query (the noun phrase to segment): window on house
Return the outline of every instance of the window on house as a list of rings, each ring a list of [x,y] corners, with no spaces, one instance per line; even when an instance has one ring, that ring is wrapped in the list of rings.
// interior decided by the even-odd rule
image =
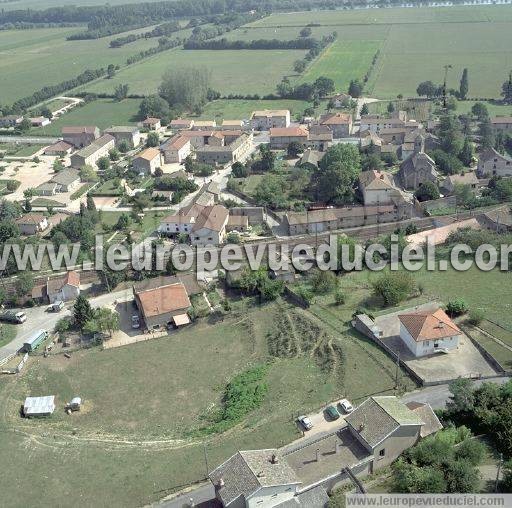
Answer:
[[[384,457],[385,455],[385,449],[381,449],[379,452],[379,457]]]

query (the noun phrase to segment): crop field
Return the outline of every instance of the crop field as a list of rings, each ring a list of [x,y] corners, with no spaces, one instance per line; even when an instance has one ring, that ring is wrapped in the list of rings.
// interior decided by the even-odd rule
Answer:
[[[347,90],[351,79],[362,79],[370,66],[373,58],[380,46],[380,42],[376,41],[356,41],[338,40],[326,49],[305,72],[300,81],[309,82],[313,82],[320,76],[328,76],[334,80],[338,90]]]
[[[2,9],[6,10],[31,9],[43,9],[71,5],[77,5],[76,0],[14,0],[10,1],[4,2],[1,5]],[[109,0],[108,5],[114,5],[136,3],[150,1],[152,0]],[[79,5],[82,6],[96,6],[104,3],[97,0],[80,0]]]
[[[0,478],[4,506],[15,505],[14,493],[19,487],[17,473],[26,461],[26,444],[30,441],[31,469],[24,472],[24,500],[38,499],[39,506],[54,505],[63,492],[76,491],[83,504],[105,505],[113,497],[119,506],[140,506],[164,496],[165,490],[202,479],[204,469],[202,442],[206,442],[210,465],[218,464],[237,448],[281,446],[298,436],[292,419],[300,412],[307,412],[343,395],[358,400],[370,392],[390,392],[394,381],[386,372],[394,372],[394,363],[370,343],[362,349],[348,345],[346,354],[343,336],[335,330],[325,327],[314,315],[279,301],[262,307],[239,308],[223,321],[213,325],[204,321],[171,336],[112,350],[93,349],[75,353],[69,360],[60,355],[32,358],[23,377],[0,382],[1,415],[0,453],[9,455],[11,466]],[[222,405],[222,394],[229,380],[250,366],[269,362],[265,380],[268,390],[262,405],[225,434],[198,439],[194,437]],[[58,409],[51,418],[43,420],[20,420],[18,409],[25,396],[29,394],[53,393],[57,396]],[[84,400],[83,411],[70,417],[62,411],[62,404],[78,393]],[[52,469],[45,481],[48,488],[42,488],[43,472]],[[77,471],[87,471],[87,482]]]
[[[404,9],[375,9],[352,11],[326,11],[275,14],[249,25],[256,33],[263,29],[280,31],[297,30],[309,23],[319,23],[315,30],[338,31],[338,41],[308,68],[301,81],[310,81],[313,77],[323,74],[333,78],[343,90],[350,80],[364,75],[370,65],[364,49],[364,41],[382,52],[365,90],[366,94],[380,98],[392,98],[401,93],[405,96],[415,96],[418,83],[427,80],[442,83],[445,63],[452,65],[448,78],[448,86],[457,88],[463,68],[469,68],[469,95],[473,97],[499,97],[501,85],[507,76],[507,71],[512,65],[512,54],[509,49],[512,43],[512,6],[477,6],[471,7]],[[362,46],[347,46],[348,51],[336,51],[337,47],[343,48],[347,40],[356,40],[355,33]]]
[[[126,83],[130,85],[130,93],[141,94],[154,93],[160,84],[162,76],[166,70],[186,66],[206,67],[211,71],[212,83],[213,88],[224,94],[236,93],[247,94],[266,94],[274,92],[276,84],[281,80],[283,76],[293,74],[293,64],[295,60],[300,59],[305,55],[305,51],[299,50],[229,50],[221,51],[176,49],[164,52],[119,71],[113,79],[100,81],[82,88],[87,91],[112,93],[117,84]]]
[[[115,101],[112,99],[99,99],[81,106],[75,107],[54,121],[49,125],[43,128],[34,128],[29,132],[34,135],[43,135],[53,136],[60,135],[62,127],[74,125],[95,125],[102,129],[115,125],[129,125],[138,123],[137,116],[140,103],[140,99],[126,99],[120,102]]]
[[[142,39],[115,49],[109,48],[109,43],[115,36],[93,40],[67,41],[65,37],[82,29],[78,28],[51,28],[49,29],[0,31],[0,88],[2,92],[2,103],[10,103],[22,97],[27,96],[46,85],[52,85],[76,76],[87,69],[94,69],[107,66],[111,63],[123,65],[128,57],[157,45],[157,39]],[[147,31],[150,27],[125,33],[122,35]],[[191,30],[183,30],[179,34],[188,34]]]

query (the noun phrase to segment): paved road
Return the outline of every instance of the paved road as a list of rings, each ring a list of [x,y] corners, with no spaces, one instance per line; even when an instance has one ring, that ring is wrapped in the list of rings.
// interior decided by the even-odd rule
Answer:
[[[69,304],[60,313],[47,312],[47,306],[40,306],[31,308],[23,309],[27,316],[27,320],[24,324],[17,325],[17,336],[12,342],[0,348],[0,362],[12,354],[17,352],[23,345],[24,341],[36,330],[41,329],[52,331],[57,321],[63,317],[71,315],[71,304]],[[112,304],[115,300],[120,301],[126,298],[126,294],[131,294],[130,290],[124,290],[113,293],[109,293],[93,298],[89,300],[93,307],[100,307]]]
[[[215,498],[215,491],[212,484],[208,482],[208,484],[200,486],[180,496],[167,501],[164,500],[154,506],[169,508],[188,508],[192,506],[197,506],[203,503],[211,500]]]

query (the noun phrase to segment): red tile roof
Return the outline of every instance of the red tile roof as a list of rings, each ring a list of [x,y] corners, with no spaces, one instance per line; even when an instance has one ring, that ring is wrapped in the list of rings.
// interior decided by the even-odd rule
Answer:
[[[136,297],[139,301],[145,316],[150,317],[157,316],[162,314],[179,310],[187,310],[191,305],[185,286],[181,283],[177,283],[137,293]]]
[[[300,127],[290,127],[286,128],[270,128],[270,137],[307,137],[309,132]]]
[[[430,311],[420,311],[408,314],[398,315],[399,319],[415,341],[419,342],[429,340],[436,340],[461,334],[462,332],[442,309],[439,309],[434,312]]]

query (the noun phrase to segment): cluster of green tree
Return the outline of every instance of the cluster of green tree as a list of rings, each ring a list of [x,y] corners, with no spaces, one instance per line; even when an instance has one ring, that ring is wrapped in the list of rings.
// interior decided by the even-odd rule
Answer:
[[[472,438],[471,433],[467,427],[450,427],[424,439],[403,454],[392,467],[393,492],[404,493],[471,493],[480,491],[480,474],[478,468],[485,456],[485,445],[481,442]]]
[[[319,170],[312,174],[311,188],[312,194],[316,201],[335,205],[342,205],[354,202],[355,194],[354,187],[361,171],[361,159],[359,151],[356,146],[349,144],[339,144],[328,148],[319,165]]]
[[[360,97],[362,95],[364,87],[363,82],[362,84],[360,80],[356,79],[355,80],[351,80],[349,84],[348,93],[351,97],[356,98]],[[368,111],[361,111],[362,114],[368,114]],[[363,108],[367,105],[365,104],[364,103]]]
[[[313,83],[304,83],[296,86],[292,86],[289,79],[285,77],[277,86],[277,93],[280,98],[310,101],[316,101],[320,98],[335,92],[335,85],[333,79],[321,76]]]
[[[53,228],[51,234],[51,241],[57,247],[64,244],[79,243],[81,253],[86,254],[94,245],[94,233],[95,225],[99,222],[100,218],[92,197],[88,195],[86,206],[81,202],[79,215],[73,215],[68,217]]]
[[[440,148],[435,150],[431,154],[437,165],[442,172],[448,175],[461,173],[465,166],[469,166],[472,161],[474,153],[474,147],[468,136],[463,134],[461,121],[455,115],[451,114],[446,114],[441,117],[439,127],[437,132],[440,142]]]
[[[244,269],[240,277],[235,283],[235,287],[246,294],[250,295],[254,295],[258,294],[262,299],[268,301],[274,300],[284,291],[284,284],[282,280],[270,279],[268,272],[265,267],[263,267],[255,271],[248,269]]]
[[[443,84],[435,84],[429,80],[420,83],[416,90],[418,96],[424,96],[428,98],[434,98],[443,97],[445,94],[445,89]],[[452,89],[446,90],[446,93],[459,99],[462,100],[466,99],[469,90],[468,71],[466,67],[462,73],[460,81],[459,90]]]
[[[382,275],[371,283],[372,284],[375,295],[382,298],[385,307],[395,306],[412,296],[418,290],[414,277],[409,273],[405,271],[399,271],[397,272],[389,272]]]
[[[7,30],[28,30],[46,28],[60,28],[80,26],[80,23],[68,23],[64,22],[60,23],[35,23],[18,22],[14,23],[5,23],[0,25],[0,31]],[[1,3],[6,0],[2,0]]]
[[[195,162],[193,158],[189,155],[185,160],[185,164],[184,165],[187,172],[191,173],[196,176],[206,177],[212,175],[215,169],[212,165],[208,164]]]
[[[512,459],[512,382],[510,381],[502,385],[494,383],[485,383],[476,388],[469,379],[459,379],[450,383],[451,397],[445,410],[440,414],[442,421],[459,425],[465,425],[477,434],[487,434],[494,443],[498,451],[502,452],[506,458]]]
[[[51,86],[46,86],[35,92],[30,96],[18,100],[11,106],[0,106],[0,110],[5,114],[13,114],[23,112],[27,109],[35,105],[45,101],[70,89],[83,85],[100,77],[104,76],[106,71],[103,67],[99,69],[91,70],[88,69],[76,77]]]
[[[310,38],[301,38],[289,40],[269,39],[259,39],[250,41],[240,40],[229,40],[225,38],[211,40],[202,40],[202,41],[190,39],[184,44],[184,49],[193,50],[283,50],[300,50],[311,49],[320,45],[320,41]]]
[[[166,37],[163,37],[158,40],[158,46],[153,47],[146,50],[141,51],[138,53],[127,58],[126,63],[128,65],[138,62],[144,59],[164,51],[175,48],[179,46],[183,45],[186,39],[182,38],[178,38],[170,39]]]
[[[107,333],[111,336],[117,330],[119,330],[119,314],[111,309],[105,308],[101,308],[93,309],[85,296],[79,295],[76,300],[73,307],[73,325],[83,333],[89,335],[93,335],[99,333]],[[60,320],[56,331],[62,333],[71,327],[71,322]]]
[[[462,244],[467,245],[475,252],[480,245],[492,245],[496,247],[498,252],[500,252],[500,244],[512,244],[512,234],[501,234],[485,229],[479,230],[475,230],[471,228],[461,228],[451,233],[450,233],[445,242],[445,245],[449,246],[462,245]],[[468,258],[474,254],[467,254]]]
[[[168,176],[163,176],[155,179],[155,188],[162,190],[169,190],[174,192],[173,197],[173,203],[177,203],[181,201],[185,196],[197,190],[198,186],[193,180],[189,180],[185,178],[179,177],[172,178]]]
[[[137,41],[135,40],[168,36],[169,35],[177,31],[181,30],[182,27],[178,21],[171,21],[159,25],[154,28],[150,31],[142,33],[136,34],[132,34],[122,37],[117,38],[110,41],[110,48],[118,48],[122,46]]]

